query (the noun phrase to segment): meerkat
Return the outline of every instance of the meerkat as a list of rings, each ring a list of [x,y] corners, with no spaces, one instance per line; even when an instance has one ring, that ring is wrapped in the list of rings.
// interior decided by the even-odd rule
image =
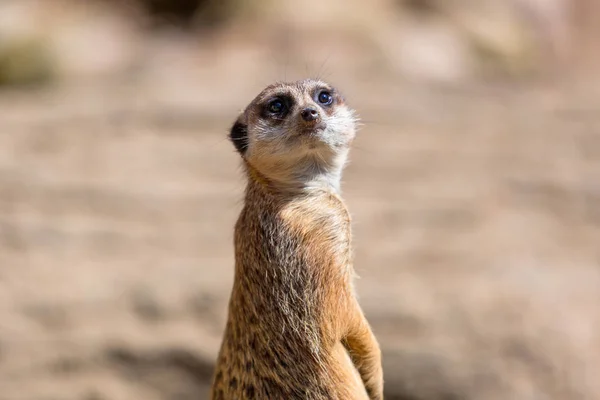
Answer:
[[[340,195],[340,179],[356,129],[357,118],[340,93],[327,83],[315,80],[305,80],[292,83],[278,83],[267,87],[250,103],[233,124],[229,136],[242,159],[247,178],[244,206],[235,226],[235,276],[229,304],[227,323],[213,378],[211,400],[250,399],[340,399],[383,399],[383,379],[380,348],[357,300],[353,286],[354,270],[352,262],[350,214]]]

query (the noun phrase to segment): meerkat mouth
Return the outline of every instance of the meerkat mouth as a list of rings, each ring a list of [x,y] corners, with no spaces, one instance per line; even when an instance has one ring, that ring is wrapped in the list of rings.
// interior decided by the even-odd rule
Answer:
[[[318,133],[323,132],[327,127],[328,126],[324,123],[322,122],[315,125],[311,126],[304,127],[301,132],[304,134],[310,135],[314,135]]]

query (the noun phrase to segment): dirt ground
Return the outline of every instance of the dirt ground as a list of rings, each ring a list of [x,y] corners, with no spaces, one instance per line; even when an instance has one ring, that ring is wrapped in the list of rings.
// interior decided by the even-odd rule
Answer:
[[[448,399],[600,399],[600,92],[595,85],[464,85],[456,87],[417,85],[367,70],[361,74],[338,67],[334,55],[329,65],[317,56],[312,65],[274,63],[268,68],[252,68],[250,60],[263,53],[249,51],[201,55],[210,61],[204,67],[145,70],[135,77],[0,92],[0,400],[204,400],[222,332],[233,274],[232,227],[241,206],[243,183],[239,160],[225,134],[237,113],[263,86],[274,80],[317,74],[321,64],[326,64],[325,78],[340,87],[364,121],[342,187],[354,220],[357,287],[366,313],[383,347],[387,400]],[[157,52],[154,66],[178,53],[170,47]],[[249,65],[245,74],[240,74],[240,65]]]

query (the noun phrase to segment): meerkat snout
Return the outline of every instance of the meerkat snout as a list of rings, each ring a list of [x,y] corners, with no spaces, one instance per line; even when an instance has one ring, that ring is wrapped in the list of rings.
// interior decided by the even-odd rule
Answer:
[[[317,123],[320,119],[320,115],[318,110],[312,107],[305,107],[301,112],[301,116],[304,121],[312,124]]]

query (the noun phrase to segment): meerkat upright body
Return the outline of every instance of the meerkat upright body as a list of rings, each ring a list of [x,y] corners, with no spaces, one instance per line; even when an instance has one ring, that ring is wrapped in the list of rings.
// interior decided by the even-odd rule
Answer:
[[[380,349],[354,295],[350,219],[346,206],[339,196],[340,177],[355,130],[355,114],[346,106],[340,94],[324,82],[306,80],[300,82],[276,84],[268,87],[254,99],[234,124],[230,136],[243,161],[248,178],[244,206],[235,228],[235,277],[229,307],[228,321],[213,380],[211,400],[247,399],[340,399],[383,399],[383,384]]]

